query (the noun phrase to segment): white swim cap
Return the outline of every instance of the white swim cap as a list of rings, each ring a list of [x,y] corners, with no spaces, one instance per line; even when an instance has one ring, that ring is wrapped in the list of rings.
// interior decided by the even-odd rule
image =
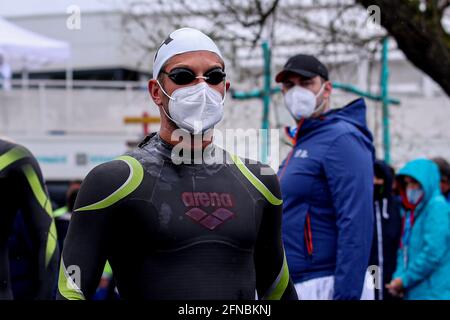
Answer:
[[[209,51],[215,53],[223,60],[223,58],[218,48],[212,39],[197,29],[189,28],[181,28],[171,33],[167,39],[163,41],[155,55],[153,67],[153,79],[157,79],[163,65],[173,56],[183,53],[195,51]]]

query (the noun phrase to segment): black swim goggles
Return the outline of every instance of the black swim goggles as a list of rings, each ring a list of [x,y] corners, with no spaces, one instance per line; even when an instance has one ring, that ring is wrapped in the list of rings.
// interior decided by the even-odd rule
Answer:
[[[161,73],[166,74],[175,84],[180,85],[186,85],[192,82],[196,79],[204,79],[207,83],[212,85],[216,85],[225,80],[226,74],[221,68],[214,68],[204,73],[203,76],[198,76],[191,70],[187,68],[175,68],[170,71],[171,72],[161,71]]]

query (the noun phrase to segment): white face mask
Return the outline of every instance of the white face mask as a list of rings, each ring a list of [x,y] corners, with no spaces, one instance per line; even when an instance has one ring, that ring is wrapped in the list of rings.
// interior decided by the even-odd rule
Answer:
[[[178,127],[187,131],[193,134],[199,134],[213,127],[223,119],[223,107],[226,95],[225,91],[223,99],[220,93],[213,89],[205,81],[192,86],[183,87],[174,91],[170,97],[158,82],[163,92],[170,100],[168,105],[170,116],[168,116],[163,106],[163,110],[168,118],[172,120]]]
[[[293,117],[297,120],[310,117],[315,111],[320,111],[325,105],[325,99],[318,107],[316,102],[317,98],[321,95],[325,87],[325,83],[324,83],[316,96],[314,93],[309,90],[302,87],[296,85],[287,91],[284,96],[285,104],[287,108]]]

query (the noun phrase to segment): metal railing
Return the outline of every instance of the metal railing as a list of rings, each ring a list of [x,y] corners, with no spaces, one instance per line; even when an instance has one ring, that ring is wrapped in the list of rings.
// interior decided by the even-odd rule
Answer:
[[[0,81],[0,131],[7,133],[12,132],[24,134],[45,134],[73,132],[87,132],[91,131],[109,133],[113,132],[120,133],[128,130],[123,123],[123,116],[140,115],[142,110],[148,110],[151,104],[147,91],[147,83],[132,81],[104,81],[78,80],[72,81],[56,80],[15,79],[10,81],[10,89],[6,91]]]

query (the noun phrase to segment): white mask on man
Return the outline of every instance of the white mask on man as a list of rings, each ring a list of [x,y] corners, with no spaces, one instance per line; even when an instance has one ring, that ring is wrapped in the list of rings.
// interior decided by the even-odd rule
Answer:
[[[223,98],[220,93],[213,89],[206,82],[201,82],[195,85],[180,88],[174,91],[171,96],[166,93],[159,82],[158,83],[164,94],[170,99],[168,107],[170,115],[168,115],[163,106],[163,110],[168,118],[172,120],[178,127],[187,131],[193,134],[199,134],[213,127],[223,119],[223,108],[226,95],[226,87]]]
[[[291,88],[285,93],[284,98],[285,104],[287,108],[293,117],[297,120],[304,118],[308,118],[317,111],[321,111],[325,104],[325,100],[323,100],[321,104],[317,107],[317,98],[323,93],[325,86],[325,82],[319,91],[316,95],[311,91],[300,86],[296,85]]]

